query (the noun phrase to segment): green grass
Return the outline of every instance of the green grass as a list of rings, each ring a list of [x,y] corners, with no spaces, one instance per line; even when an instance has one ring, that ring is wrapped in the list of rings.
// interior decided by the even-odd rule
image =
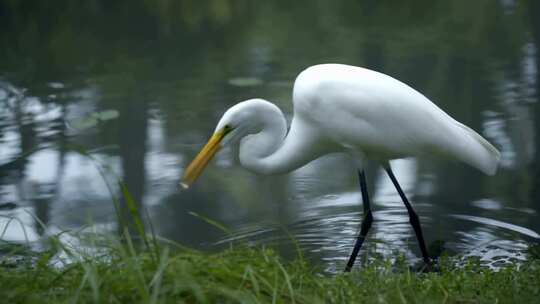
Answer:
[[[496,272],[484,268],[473,262],[459,268],[444,262],[439,273],[417,273],[409,271],[407,267],[392,265],[388,262],[381,261],[359,267],[349,274],[324,275],[301,259],[285,262],[272,249],[260,248],[235,247],[218,253],[204,253],[187,249],[162,245],[136,250],[129,238],[122,242],[109,238],[99,238],[99,247],[107,248],[106,252],[75,255],[74,250],[61,247],[74,258],[78,256],[78,261],[62,267],[54,266],[54,250],[36,254],[26,251],[20,246],[13,247],[11,254],[3,253],[0,257],[0,297],[3,303],[228,303],[454,303],[540,303],[540,260],[532,260],[520,266],[512,266]],[[22,258],[13,262],[15,251]],[[57,248],[61,245],[52,239]]]

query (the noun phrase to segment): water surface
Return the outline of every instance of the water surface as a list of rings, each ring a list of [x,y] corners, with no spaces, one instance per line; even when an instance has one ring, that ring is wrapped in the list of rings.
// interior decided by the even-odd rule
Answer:
[[[118,229],[110,192],[94,161],[107,166],[106,179],[112,186],[112,194],[119,196],[114,177],[122,178],[158,234],[190,246],[211,250],[233,241],[275,245],[288,255],[294,255],[297,244],[311,260],[331,271],[343,267],[359,228],[362,208],[357,178],[350,159],[340,154],[329,155],[287,175],[266,177],[251,174],[239,167],[235,151],[224,150],[190,191],[179,191],[177,183],[184,168],[209,137],[222,113],[238,101],[258,96],[277,103],[290,119],[292,114],[291,91],[294,78],[302,69],[317,63],[334,62],[363,66],[389,74],[420,90],[449,114],[482,134],[503,153],[499,174],[491,178],[463,164],[439,159],[405,159],[392,162],[395,173],[420,216],[428,244],[443,242],[453,252],[477,256],[489,264],[524,259],[528,243],[538,241],[540,166],[540,110],[538,105],[540,52],[540,10],[536,1],[459,1],[445,2],[416,1],[414,5],[389,1],[347,1],[334,2],[322,1],[269,1],[257,4],[247,1],[120,1],[0,2],[0,205],[0,227],[3,241],[37,241],[45,235],[88,225],[99,231],[116,233]],[[374,224],[362,256],[405,254],[412,261],[419,260],[419,251],[404,208],[388,177],[374,163],[367,168],[374,213]],[[189,212],[220,222],[233,232],[229,236]],[[85,149],[95,160],[76,152],[74,147]]]

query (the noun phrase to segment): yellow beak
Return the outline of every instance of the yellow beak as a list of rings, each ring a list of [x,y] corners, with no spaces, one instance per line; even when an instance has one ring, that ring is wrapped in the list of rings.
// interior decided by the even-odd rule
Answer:
[[[221,147],[220,143],[229,130],[224,128],[215,133],[195,158],[186,169],[183,176],[182,180],[180,182],[180,186],[185,189],[189,188],[194,181],[199,177],[204,169],[217,152]]]

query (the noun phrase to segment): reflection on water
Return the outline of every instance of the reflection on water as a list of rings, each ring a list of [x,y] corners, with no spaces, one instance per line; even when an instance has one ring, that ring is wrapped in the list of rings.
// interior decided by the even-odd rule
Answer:
[[[0,2],[0,100],[0,229],[2,240],[35,242],[45,235],[89,225],[93,230],[114,233],[118,228],[111,196],[121,196],[115,182],[118,177],[126,183],[135,201],[147,211],[157,233],[187,245],[209,249],[240,241],[255,244],[273,244],[292,257],[298,244],[313,262],[322,264],[329,272],[341,269],[350,252],[362,218],[361,196],[351,160],[340,154],[329,155],[287,175],[266,177],[253,175],[239,167],[235,149],[223,151],[191,190],[180,192],[176,185],[183,169],[206,140],[222,112],[236,102],[255,96],[275,101],[291,119],[291,85],[297,72],[310,65],[323,62],[338,62],[364,66],[391,74],[422,91],[450,114],[483,134],[502,151],[501,169],[495,177],[487,177],[465,165],[440,159],[405,159],[392,162],[397,177],[420,216],[428,244],[443,241],[446,248],[495,266],[510,260],[523,260],[528,242],[539,241],[540,183],[540,109],[538,105],[540,53],[540,17],[533,1],[492,3],[460,1],[435,4],[426,0],[417,5],[359,1],[339,2],[315,1],[316,5],[285,4],[278,1],[253,6],[246,1],[227,2],[219,7],[207,3],[148,1],[132,1],[112,6],[103,1],[66,1],[67,10],[53,10],[47,2],[25,6],[12,2]],[[374,223],[361,259],[401,252],[413,262],[419,260],[418,246],[405,209],[386,174],[375,164],[367,165],[368,186],[373,200]],[[234,232],[231,236],[191,215],[191,211],[224,224]],[[82,145],[93,158],[79,153]]]

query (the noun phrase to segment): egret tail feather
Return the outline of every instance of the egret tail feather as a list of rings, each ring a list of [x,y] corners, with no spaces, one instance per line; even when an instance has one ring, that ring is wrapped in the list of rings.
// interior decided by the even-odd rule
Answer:
[[[456,121],[457,127],[458,125],[469,140],[462,141],[463,148],[459,153],[463,161],[480,170],[488,175],[494,175],[496,172],[500,162],[501,154],[496,148],[478,133],[470,128]]]

